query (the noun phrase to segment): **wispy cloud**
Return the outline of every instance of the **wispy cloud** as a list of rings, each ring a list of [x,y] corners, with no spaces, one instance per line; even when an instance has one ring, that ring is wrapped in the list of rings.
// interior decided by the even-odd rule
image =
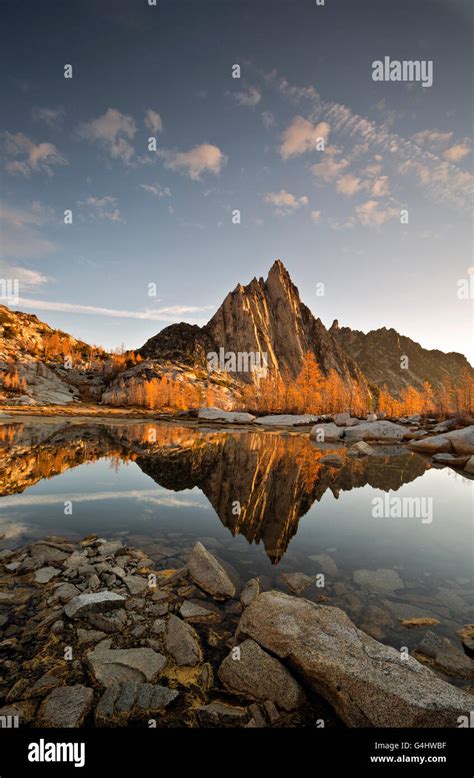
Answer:
[[[293,213],[301,207],[308,204],[308,197],[305,195],[298,197],[283,189],[278,192],[272,192],[265,194],[264,201],[276,207],[274,212],[278,215],[287,215]]]
[[[34,107],[32,110],[32,118],[36,121],[42,122],[51,127],[57,126],[61,124],[63,119],[64,119],[65,113],[64,109],[60,108]]]
[[[155,111],[151,109],[147,109],[145,116],[145,124],[146,128],[156,135],[162,132],[163,128],[162,120],[160,114]]]
[[[131,142],[137,131],[136,123],[132,117],[124,114],[114,108],[108,108],[105,113],[80,125],[77,131],[78,136],[93,143],[97,143],[107,154],[110,158],[119,160],[128,166],[132,162],[135,152]]]
[[[117,205],[117,198],[109,195],[100,197],[90,196],[83,201],[78,201],[78,205],[84,209],[89,217],[94,220],[117,222],[123,223],[124,221]]]
[[[54,144],[48,142],[36,143],[21,132],[15,133],[5,132],[3,136],[7,161],[5,167],[6,171],[11,174],[18,174],[28,178],[33,173],[46,173],[49,177],[53,176],[55,167],[68,164],[66,158],[62,155]]]
[[[73,303],[37,300],[20,297],[18,306],[39,310],[100,316],[116,318],[173,322],[178,320],[180,316],[187,316],[205,312],[213,308],[213,305],[194,306],[178,305],[140,311],[134,311]]]
[[[140,188],[156,197],[160,198],[167,197],[171,197],[172,195],[171,189],[168,187],[163,187],[158,183],[152,184],[139,184]]]
[[[257,105],[261,100],[262,95],[260,90],[254,86],[247,86],[244,90],[232,93],[228,92],[227,94],[231,95],[240,106],[253,107]]]
[[[0,257],[7,259],[28,259],[45,255],[56,250],[56,245],[42,234],[41,228],[53,219],[53,214],[52,210],[38,201],[34,201],[26,207],[12,206],[6,203],[0,203],[0,226],[1,230]]]

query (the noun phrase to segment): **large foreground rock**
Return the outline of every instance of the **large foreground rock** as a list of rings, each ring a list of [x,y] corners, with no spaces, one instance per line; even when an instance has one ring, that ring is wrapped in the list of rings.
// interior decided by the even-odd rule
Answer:
[[[199,542],[197,542],[188,561],[188,571],[193,581],[206,592],[214,597],[221,598],[231,598],[235,596],[236,590],[235,585],[224,568],[212,554]]]
[[[373,422],[361,422],[356,426],[344,428],[344,440],[348,441],[371,440],[378,440],[391,441],[402,440],[406,431],[404,427],[389,421],[382,420]]]
[[[444,433],[443,435],[438,435],[410,442],[409,447],[414,450],[424,453],[438,453],[449,452],[461,456],[474,454],[474,425],[462,429]]]
[[[441,680],[429,669],[410,656],[405,660],[399,651],[380,643],[357,628],[345,613],[337,608],[316,604],[304,599],[292,597],[275,591],[261,593],[244,612],[240,620],[237,635],[237,639],[251,638],[263,648],[282,660],[305,683],[329,702],[344,721],[351,727],[458,727],[458,716],[468,716],[473,702],[472,696]]]
[[[228,690],[261,701],[270,700],[280,707],[288,711],[298,708],[305,700],[305,696],[301,687],[284,666],[260,647],[255,641],[247,639],[240,646],[240,657],[236,658],[232,650],[224,660],[218,670],[219,679]]]
[[[252,423],[256,417],[248,413],[240,412],[226,411],[212,407],[198,409],[198,419],[207,421],[211,421],[235,423]]]

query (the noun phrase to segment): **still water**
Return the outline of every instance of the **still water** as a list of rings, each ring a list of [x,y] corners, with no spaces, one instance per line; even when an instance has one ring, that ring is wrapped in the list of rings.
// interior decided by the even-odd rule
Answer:
[[[430,461],[401,447],[376,447],[379,455],[353,460],[343,446],[313,444],[306,433],[252,432],[144,422],[85,423],[57,420],[2,423],[0,432],[0,546],[14,547],[53,534],[79,539],[90,534],[119,538],[144,550],[154,561],[157,569],[182,566],[197,539],[236,568],[243,581],[258,575],[266,585],[287,590],[281,573],[302,572],[312,576],[323,574],[324,585],[311,593],[311,599],[343,608],[357,625],[385,643],[413,648],[420,639],[420,629],[409,630],[400,623],[403,619],[425,617],[438,619],[436,630],[460,645],[456,630],[474,620],[474,597],[472,592],[473,510],[473,481],[448,468],[433,468]],[[374,515],[374,498],[385,496],[429,501],[433,511],[428,522],[419,515],[396,517]],[[343,467],[328,467],[319,460],[330,451],[342,457]]]

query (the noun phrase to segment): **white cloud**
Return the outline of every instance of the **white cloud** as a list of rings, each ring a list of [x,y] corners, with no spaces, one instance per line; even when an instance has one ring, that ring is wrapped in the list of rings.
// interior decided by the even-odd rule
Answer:
[[[61,154],[54,144],[45,142],[36,144],[21,132],[14,134],[5,131],[4,135],[6,156],[9,158],[5,166],[8,173],[15,174],[19,174],[28,177],[33,173],[44,172],[49,176],[53,175],[55,166],[68,164],[67,160]]]
[[[357,177],[350,173],[344,175],[338,180],[336,184],[336,188],[339,193],[347,196],[351,196],[355,194],[360,190],[361,186],[361,179]]]
[[[147,109],[145,116],[145,125],[150,131],[156,135],[160,133],[163,129],[162,120],[159,114],[151,109]]]
[[[259,89],[253,86],[249,86],[244,91],[240,91],[232,94],[237,103],[242,106],[253,107],[257,105],[261,100],[262,95]]]
[[[320,223],[321,219],[321,211],[319,210],[313,210],[310,215],[313,222],[314,223]]]
[[[164,159],[164,163],[167,168],[181,172],[187,175],[193,180],[200,180],[202,174],[207,172],[215,175],[219,174],[228,159],[217,146],[210,144],[200,144],[185,152],[170,151],[164,149],[157,151],[157,155]]]
[[[400,213],[399,209],[391,206],[385,208],[377,201],[371,199],[356,207],[355,211],[358,219],[363,226],[376,227],[380,226],[391,219],[399,217]]]
[[[98,143],[112,159],[119,159],[125,164],[131,164],[135,153],[131,142],[136,134],[137,128],[134,119],[113,108],[108,108],[104,114],[80,125],[78,135],[88,141]]]
[[[265,202],[272,204],[275,208],[275,213],[278,215],[287,215],[293,213],[301,207],[308,204],[308,197],[304,195],[298,198],[285,190],[280,190],[280,192],[273,192],[267,193],[264,197]]]
[[[316,149],[318,143],[322,138],[326,144],[330,130],[330,126],[326,122],[322,122],[315,124],[301,116],[296,116],[286,130],[282,133],[282,142],[279,148],[280,154],[284,160]]]
[[[141,184],[138,186],[145,191],[155,196],[160,198],[167,197],[171,197],[172,195],[171,191],[169,187],[163,187],[158,183],[153,185],[145,184]]]
[[[388,176],[379,176],[371,185],[371,193],[372,197],[380,197],[387,196],[389,193]]]
[[[335,159],[340,153],[339,149],[332,147],[328,147],[323,155],[322,161],[310,167],[311,172],[317,177],[321,178],[327,183],[328,183],[339,177],[342,172],[349,166],[349,162],[346,158],[339,159]]]
[[[451,147],[447,149],[443,152],[443,157],[449,161],[449,162],[456,163],[460,161],[471,152],[471,143],[468,138],[464,138],[463,140]]]

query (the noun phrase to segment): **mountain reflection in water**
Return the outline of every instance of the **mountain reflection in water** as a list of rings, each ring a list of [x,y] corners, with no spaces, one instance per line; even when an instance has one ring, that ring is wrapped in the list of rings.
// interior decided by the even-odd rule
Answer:
[[[71,468],[104,458],[135,462],[142,472],[163,488],[176,492],[198,487],[207,498],[224,526],[234,535],[242,535],[251,543],[262,543],[272,564],[280,561],[297,530],[299,520],[329,489],[336,500],[341,492],[368,485],[385,491],[396,490],[422,475],[429,465],[425,459],[400,447],[379,447],[377,456],[355,459],[347,456],[347,448],[331,445],[315,446],[305,434],[214,430],[168,424],[156,426],[149,423],[84,424],[56,421],[45,424],[29,423],[7,424],[0,426],[0,494],[4,496],[22,492],[44,478],[51,478]],[[342,467],[328,467],[321,463],[321,456],[336,452],[343,462]]]

